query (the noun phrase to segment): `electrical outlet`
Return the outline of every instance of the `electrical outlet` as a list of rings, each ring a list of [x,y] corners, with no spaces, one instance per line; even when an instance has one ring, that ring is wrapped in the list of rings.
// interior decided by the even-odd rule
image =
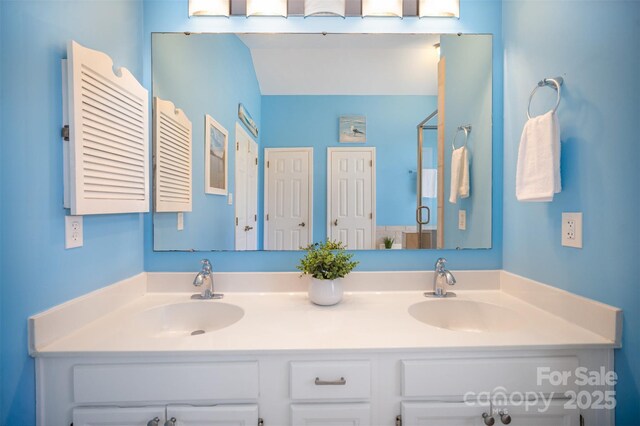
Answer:
[[[75,248],[83,246],[83,216],[65,216],[65,248],[68,249]]]
[[[227,199],[228,205],[233,205],[233,195],[230,191],[228,194],[228,201]]]
[[[458,229],[461,230],[466,230],[466,210],[459,210],[458,221]]]
[[[567,247],[582,248],[582,212],[564,212],[562,215],[562,245]]]
[[[182,212],[178,212],[177,215],[177,230],[180,231],[184,230],[184,213]]]

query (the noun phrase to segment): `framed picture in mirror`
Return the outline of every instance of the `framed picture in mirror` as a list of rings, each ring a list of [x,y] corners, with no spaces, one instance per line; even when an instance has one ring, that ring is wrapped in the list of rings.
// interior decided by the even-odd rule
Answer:
[[[366,116],[341,116],[339,122],[340,137],[339,140],[340,143],[366,143]]]
[[[216,195],[227,195],[228,189],[228,131],[219,123],[210,116],[206,114],[205,119],[205,193]]]

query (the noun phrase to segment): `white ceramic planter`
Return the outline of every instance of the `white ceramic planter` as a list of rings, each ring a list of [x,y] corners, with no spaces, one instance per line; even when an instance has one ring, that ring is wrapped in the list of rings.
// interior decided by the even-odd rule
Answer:
[[[335,305],[341,301],[343,296],[343,286],[342,279],[328,280],[322,280],[311,277],[310,279],[308,291],[309,298],[312,303],[325,306]]]

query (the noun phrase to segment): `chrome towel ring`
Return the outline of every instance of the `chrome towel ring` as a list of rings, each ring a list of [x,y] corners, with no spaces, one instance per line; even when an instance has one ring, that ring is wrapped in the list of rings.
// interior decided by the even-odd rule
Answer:
[[[557,100],[553,110],[554,114],[556,112],[559,106],[561,99],[561,87],[564,81],[562,77],[555,77],[553,78],[546,78],[538,82],[537,86],[533,89],[530,95],[527,113],[528,118],[530,119],[532,118],[530,110],[531,104],[533,97],[537,90],[541,87],[548,86],[556,90],[557,94]]]
[[[469,134],[471,131],[472,127],[469,123],[468,125],[463,125],[458,127],[456,133],[452,142],[452,149],[454,150],[456,149],[455,144],[458,134],[462,131],[464,131],[465,135],[464,145],[462,146],[466,147],[468,139]]]

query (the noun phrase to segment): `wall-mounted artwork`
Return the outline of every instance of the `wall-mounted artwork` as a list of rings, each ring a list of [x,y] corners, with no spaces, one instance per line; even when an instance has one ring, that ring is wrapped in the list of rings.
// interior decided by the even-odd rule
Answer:
[[[341,116],[339,124],[339,143],[366,143],[366,116]]]
[[[220,124],[210,116],[206,114],[205,123],[205,193],[219,195],[227,195],[228,187],[228,131]]]
[[[249,113],[246,109],[243,104],[239,104],[238,109],[238,117],[248,130],[252,133],[254,137],[258,138],[258,129],[256,124]]]

